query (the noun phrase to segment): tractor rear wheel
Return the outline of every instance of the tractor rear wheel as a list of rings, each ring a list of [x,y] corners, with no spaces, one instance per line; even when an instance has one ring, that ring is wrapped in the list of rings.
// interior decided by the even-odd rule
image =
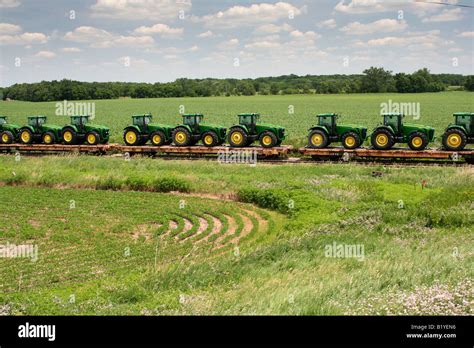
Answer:
[[[8,131],[2,131],[4,132],[0,133],[0,142],[3,144],[9,144],[13,143],[14,139],[12,132]]]
[[[231,147],[243,147],[248,146],[248,136],[246,132],[243,129],[239,128],[233,128],[235,129],[231,129],[228,135],[228,141]]]
[[[204,146],[208,147],[212,147],[218,145],[219,140],[217,135],[215,132],[209,131],[203,134],[201,139]]]
[[[134,129],[127,129],[124,133],[123,138],[126,145],[132,146],[140,144],[141,141],[141,137],[138,131]]]
[[[323,131],[319,129],[314,129],[316,130],[311,131],[308,136],[308,146],[311,148],[324,148],[328,146],[329,140],[327,134]]]
[[[358,134],[350,131],[343,134],[342,139],[342,143],[345,149],[354,149],[360,146],[361,143],[360,138]]]
[[[277,141],[277,137],[276,136],[273,132],[268,131],[261,133],[259,140],[262,147],[266,148],[270,148],[276,146]]]
[[[443,146],[446,150],[453,151],[458,151],[464,149],[467,143],[467,136],[462,130],[454,128],[448,130],[443,134],[442,141]]]
[[[21,143],[26,144],[31,144],[33,141],[33,134],[30,129],[24,128],[26,129],[21,130],[20,133],[20,139]]]
[[[423,150],[427,147],[428,143],[428,139],[426,135],[424,133],[420,132],[413,132],[409,137],[408,144],[411,150],[419,151]]]
[[[394,137],[390,131],[386,129],[382,128],[383,129],[377,129],[372,133],[371,138],[371,143],[374,148],[378,150],[387,150],[393,147],[395,141]]]
[[[54,133],[48,131],[42,134],[42,142],[45,144],[52,144],[56,142],[56,139]]]
[[[86,141],[88,145],[97,145],[100,141],[100,137],[98,133],[94,131],[93,131],[86,133]]]
[[[176,146],[180,146],[181,147],[191,145],[192,141],[191,137],[191,133],[186,128],[182,127],[177,127],[173,132],[173,142]]]
[[[151,144],[155,146],[161,146],[165,144],[166,138],[165,134],[161,131],[156,131],[152,133],[151,132],[150,138]]]
[[[77,143],[77,136],[76,132],[72,129],[70,128],[68,128],[62,131],[62,133],[63,143],[67,145],[72,145]]]

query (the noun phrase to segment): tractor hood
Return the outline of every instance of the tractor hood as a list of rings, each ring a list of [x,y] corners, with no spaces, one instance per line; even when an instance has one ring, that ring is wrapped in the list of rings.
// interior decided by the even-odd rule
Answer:
[[[337,125],[340,126],[345,127],[362,130],[366,129],[367,131],[367,127],[359,126],[361,125],[349,124],[339,124],[341,125]]]
[[[221,129],[225,129],[227,128],[220,125],[211,124],[205,123],[206,124],[202,123],[201,122],[200,126],[205,127],[212,128]]]
[[[409,128],[415,130],[415,129],[419,130],[430,131],[434,131],[434,128],[429,126],[420,125],[418,124],[404,123],[403,126],[405,128]]]
[[[21,128],[21,126],[15,124],[7,123],[0,126],[1,127],[4,129],[15,129],[17,130]]]
[[[278,125],[271,124],[265,123],[257,123],[257,126],[261,126],[270,128],[283,129],[285,128]]]
[[[45,124],[42,125],[43,128],[48,129],[60,131],[62,128],[61,126],[50,124],[45,123]]]
[[[99,130],[108,131],[110,130],[109,127],[101,125],[94,124],[90,123],[86,124],[87,127],[91,129],[95,129]]]
[[[174,126],[167,125],[163,124],[155,123],[152,123],[148,124],[148,127],[157,128],[164,128],[162,129],[169,128],[174,128]]]

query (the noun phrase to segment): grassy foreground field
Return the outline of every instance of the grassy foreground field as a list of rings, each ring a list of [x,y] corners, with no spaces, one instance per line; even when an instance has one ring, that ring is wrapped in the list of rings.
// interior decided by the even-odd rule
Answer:
[[[175,125],[181,122],[180,111],[192,113],[200,112],[206,115],[206,121],[220,124],[229,127],[237,122],[236,114],[244,112],[259,112],[264,122],[280,124],[287,128],[289,137],[284,143],[296,146],[306,145],[307,129],[316,122],[314,117],[317,113],[334,112],[342,114],[341,122],[365,125],[371,131],[380,121],[381,103],[419,103],[421,117],[414,121],[412,116],[406,116],[406,121],[433,126],[436,130],[435,146],[440,145],[440,137],[445,128],[452,120],[452,113],[460,111],[474,111],[474,100],[472,92],[443,92],[441,93],[392,94],[310,95],[264,96],[242,97],[180,98],[103,100],[91,101],[95,103],[96,123],[108,125],[112,131],[111,142],[122,142],[122,132],[124,127],[131,122],[131,115],[150,112],[161,122]],[[0,101],[0,114],[10,116],[12,123],[25,124],[27,115],[46,115],[50,117],[50,122],[65,125],[70,119],[65,116],[56,116],[56,102],[36,103],[15,101],[9,102]]]
[[[0,258],[0,314],[316,314],[472,314],[473,295],[474,245],[474,172],[472,168],[393,168],[330,164],[326,165],[226,165],[202,161],[172,161],[135,157],[128,161],[121,158],[74,156],[40,158],[0,156],[0,195],[4,198],[0,214],[0,244],[33,244],[38,246],[37,262],[25,258]],[[337,254],[338,246],[357,246],[358,254]]]

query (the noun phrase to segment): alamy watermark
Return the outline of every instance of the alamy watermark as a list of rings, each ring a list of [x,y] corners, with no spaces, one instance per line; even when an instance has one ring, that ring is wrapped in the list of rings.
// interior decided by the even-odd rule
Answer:
[[[95,118],[95,102],[72,102],[65,100],[64,101],[55,103],[56,110],[55,113],[58,116],[82,116],[89,115],[91,120]]]
[[[399,114],[403,114],[407,116],[412,116],[414,120],[420,119],[421,113],[421,108],[419,102],[393,102],[390,98],[387,102],[383,102],[380,104],[381,114],[386,114],[390,113]]]
[[[0,244],[0,258],[30,258],[32,262],[36,262],[38,259],[38,245],[34,244],[26,244],[18,245],[7,242],[6,244]]]
[[[222,150],[218,152],[218,156],[217,157],[218,163],[223,164],[248,164],[252,166],[256,166],[257,162],[257,150],[246,150],[238,151],[225,149],[227,150]]]
[[[364,261],[365,257],[364,248],[364,244],[339,244],[335,242],[331,244],[326,244],[324,250],[325,257],[338,258],[355,258],[359,261]]]

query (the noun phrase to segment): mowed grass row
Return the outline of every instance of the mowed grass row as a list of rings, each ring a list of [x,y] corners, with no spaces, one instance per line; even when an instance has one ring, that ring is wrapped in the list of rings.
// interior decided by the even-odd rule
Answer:
[[[1,213],[2,221],[7,221],[2,233],[4,239],[23,240],[37,234],[44,240],[54,235],[72,245],[90,244],[78,258],[88,266],[82,268],[75,264],[59,267],[58,260],[45,258],[43,269],[88,270],[93,278],[61,279],[3,294],[0,301],[12,314],[331,314],[471,314],[473,266],[474,224],[473,201],[474,173],[471,168],[395,168],[331,165],[271,166],[221,165],[211,162],[169,161],[135,158],[128,162],[118,158],[81,157],[62,157],[23,158],[17,163],[13,157],[0,157],[0,179],[2,196],[12,197],[12,205]],[[252,232],[243,240],[242,249],[225,246],[223,255],[191,252],[196,244],[167,239],[168,253],[161,253],[157,263],[163,267],[154,268],[154,250],[146,238],[134,239],[133,233],[146,227],[163,232],[157,212],[162,212],[165,221],[182,215],[176,205],[184,198],[196,214],[215,211],[220,218],[237,210],[235,204],[205,198],[209,194],[233,197],[282,213],[286,216],[265,210],[256,210],[269,222],[266,234]],[[152,191],[155,178],[172,178],[183,181],[191,195],[133,191],[126,183],[140,181],[137,190]],[[122,258],[122,247],[132,242],[149,248],[145,258],[123,265],[123,271],[110,263]],[[363,257],[329,257],[325,251],[332,245],[357,245],[364,248]],[[80,197],[73,229],[65,229],[63,220],[68,212],[71,195]],[[100,249],[113,245],[115,239],[119,250],[111,255]],[[173,236],[187,236],[182,221]],[[108,180],[113,186],[96,186],[102,180]],[[235,218],[235,224],[241,229],[244,218]],[[372,170],[382,171],[382,177],[372,177]],[[76,299],[73,303],[68,301],[71,295]]]
[[[257,112],[261,114],[263,122],[281,125],[287,129],[289,137],[284,143],[296,146],[306,145],[307,129],[316,122],[315,115],[319,113],[335,112],[342,115],[340,122],[364,125],[370,130],[380,123],[381,103],[420,103],[420,118],[414,121],[412,116],[407,116],[406,121],[435,127],[437,136],[436,145],[440,145],[440,136],[448,124],[453,120],[452,113],[460,111],[474,111],[474,101],[473,94],[469,92],[443,92],[441,93],[404,94],[361,94],[339,95],[299,95],[277,96],[229,97],[189,98],[135,99],[100,100],[90,101],[95,103],[96,123],[108,125],[111,129],[111,142],[122,142],[122,131],[131,121],[131,115],[152,112],[157,122],[175,125],[181,122],[180,112],[205,114],[206,122],[220,124],[229,127],[238,122],[236,114],[246,112]],[[68,123],[69,118],[64,116],[56,116],[56,102],[33,103],[16,101],[10,102],[0,101],[0,114],[10,116],[10,121],[21,124],[26,123],[26,116],[42,114],[50,117],[49,122],[61,125]]]

